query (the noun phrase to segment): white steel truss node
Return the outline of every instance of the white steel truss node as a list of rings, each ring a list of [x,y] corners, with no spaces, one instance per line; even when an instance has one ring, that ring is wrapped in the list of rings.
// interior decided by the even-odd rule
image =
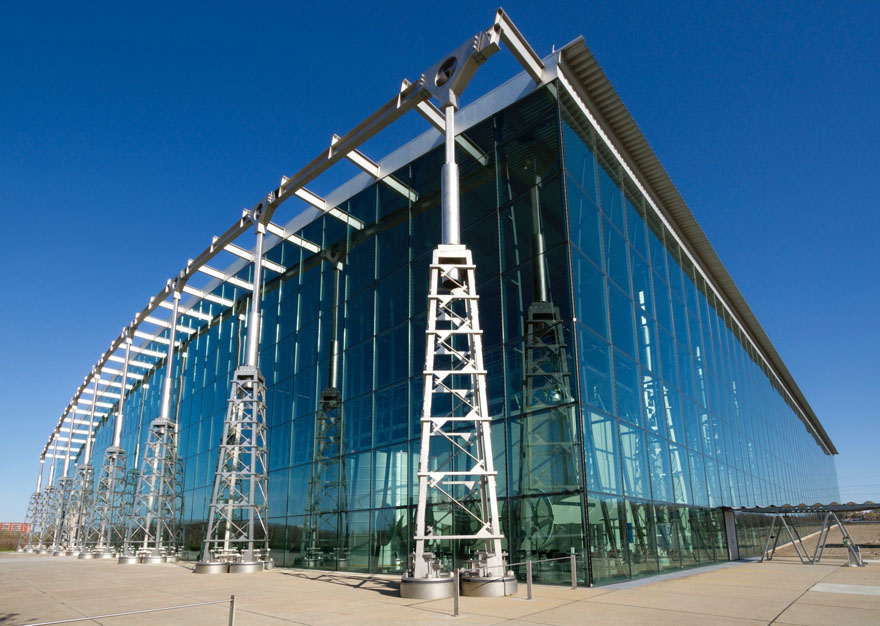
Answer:
[[[41,492],[36,491],[31,494],[24,522],[26,530],[21,531],[17,548],[17,552],[25,552],[30,553],[34,551],[40,517],[41,517]]]
[[[265,380],[256,367],[245,365],[235,370],[223,432],[209,515],[209,523],[202,551],[202,571],[214,564],[230,564],[229,571],[253,571],[261,568],[268,557],[267,504],[267,469]]]
[[[106,449],[96,488],[94,511],[95,515],[91,532],[95,539],[88,542],[94,545],[93,552],[96,557],[107,558],[115,556],[115,551],[123,545],[125,532],[124,528],[125,524],[122,515],[124,507],[124,501],[126,453],[123,449],[112,446]]]
[[[168,419],[158,418],[151,423],[142,463],[134,505],[134,533],[131,544],[126,543],[128,549],[134,549],[141,562],[167,562],[177,560],[178,534],[182,484],[178,469],[177,438],[176,424]]]
[[[486,383],[475,279],[475,268],[470,251],[463,245],[441,244],[434,252],[431,264],[423,406],[421,421],[421,444],[418,475],[419,484],[414,553],[410,556],[409,579],[442,578],[440,560],[426,547],[439,541],[460,540],[482,544],[484,549],[477,553],[475,562],[480,575],[498,577],[505,574],[496,490],[496,472],[493,465]],[[432,525],[427,524],[429,502],[433,519]]]

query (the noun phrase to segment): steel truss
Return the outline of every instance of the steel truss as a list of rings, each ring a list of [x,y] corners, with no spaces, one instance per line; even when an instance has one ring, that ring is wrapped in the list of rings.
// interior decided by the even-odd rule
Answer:
[[[136,555],[145,561],[176,560],[179,538],[179,525],[182,481],[179,470],[180,466],[177,449],[177,428],[175,423],[167,419],[159,418],[151,422],[138,481],[138,488],[134,497],[133,519],[128,528],[133,528],[134,536],[129,536],[127,529],[125,543],[127,549],[136,548]]]
[[[790,516],[785,513],[774,513],[772,519],[764,549],[759,562],[773,559],[783,530],[787,533],[799,559],[802,564],[815,564],[820,562],[824,553],[831,528],[836,525],[841,533],[843,546],[847,552],[847,565],[851,567],[864,567],[865,563],[861,555],[860,548],[840,520],[835,511],[830,510],[812,512],[825,513],[818,540],[812,556],[810,556],[804,542]]]
[[[42,498],[40,529],[37,549],[40,554],[48,553],[51,549],[57,528],[57,513],[59,506],[59,494],[56,485],[49,485],[44,490]]]
[[[251,564],[268,559],[267,498],[267,469],[265,380],[257,368],[245,365],[236,369],[223,430],[210,510],[207,534],[203,544],[202,559],[206,562],[237,563]]]
[[[78,517],[72,508],[73,500],[73,479],[68,476],[64,476],[58,480],[56,487],[57,491],[57,499],[55,517],[55,524],[52,547],[53,555],[58,556],[64,553],[70,541],[70,537]]]
[[[474,565],[482,576],[503,576],[502,535],[499,518],[490,432],[490,418],[487,408],[486,373],[484,368],[475,274],[471,253],[464,245],[442,244],[434,252],[430,272],[430,281],[426,357],[418,480],[419,484],[414,553],[410,558],[410,576],[419,579],[440,577],[441,565],[434,553],[426,549],[427,545],[444,540],[460,540],[483,543],[484,549],[476,554]],[[433,521],[431,525],[426,524],[429,500]]]
[[[17,552],[25,552],[32,553],[35,549],[35,539],[38,535],[38,526],[41,519],[42,495],[41,491],[36,491],[31,494],[28,505],[24,522],[26,526],[27,530],[23,530],[20,534],[17,548]]]
[[[333,265],[333,306],[330,317],[329,349],[330,353],[328,377],[328,386],[322,391],[319,409],[316,415],[313,447],[314,456],[308,490],[308,515],[304,529],[303,556],[304,563],[311,568],[324,564],[336,567],[349,558],[348,537],[344,512],[346,508],[347,484],[344,457],[345,436],[343,406],[338,386],[338,362],[339,356],[338,319],[341,267],[340,254],[327,257]]]
[[[319,410],[316,418],[314,444],[315,455],[308,490],[308,515],[304,531],[304,561],[307,566],[316,567],[325,564],[337,566],[339,562],[347,560],[349,556],[347,543],[340,544],[340,539],[347,541],[348,534],[343,528],[346,505],[347,485],[344,461],[344,426],[343,409],[339,391],[334,387],[329,387],[322,392]]]
[[[77,465],[73,486],[70,509],[72,513],[71,526],[71,533],[66,548],[68,552],[75,552],[86,553],[88,549],[88,541],[90,537],[91,519],[93,515],[94,493],[93,483],[94,473],[92,465],[89,463]]]
[[[126,465],[126,454],[124,450],[113,445],[106,449],[95,492],[94,520],[90,532],[92,538],[86,542],[94,546],[93,551],[96,556],[113,556],[123,544],[125,536],[125,521],[122,516],[124,510]]]

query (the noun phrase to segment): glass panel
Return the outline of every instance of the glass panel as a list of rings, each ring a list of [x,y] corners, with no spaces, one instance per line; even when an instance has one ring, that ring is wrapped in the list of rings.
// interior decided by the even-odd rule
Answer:
[[[654,435],[648,435],[648,461],[650,470],[653,500],[663,502],[673,502],[672,482],[668,452],[668,445],[666,441]]]
[[[605,279],[598,267],[583,256],[575,252],[572,256],[575,309],[578,319],[587,325],[604,338],[608,338],[607,301]]]
[[[629,497],[650,499],[650,490],[646,441],[646,435],[641,429],[628,426],[622,423],[620,424],[621,454],[623,465],[624,493]]]
[[[627,537],[632,575],[632,579],[651,575],[656,573],[658,569],[655,540],[655,531],[653,527],[652,508],[650,504],[638,502],[627,501],[626,505],[627,513]]]
[[[625,539],[625,515],[622,499],[611,496],[598,496],[590,495],[588,499],[588,510],[590,561],[594,583],[605,583],[629,578],[629,571]]]
[[[605,412],[612,412],[614,406],[611,392],[610,359],[608,344],[599,338],[586,328],[581,326],[577,334],[578,339],[581,383],[581,394],[585,402]]]
[[[588,493],[600,492],[620,494],[620,466],[618,448],[618,434],[617,421],[613,418],[591,411],[584,410],[584,431],[586,435],[586,463],[588,479],[587,487]]]

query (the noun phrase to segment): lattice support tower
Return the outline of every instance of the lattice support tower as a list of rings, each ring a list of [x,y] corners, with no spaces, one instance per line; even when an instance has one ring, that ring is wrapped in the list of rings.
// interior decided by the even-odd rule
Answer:
[[[82,463],[77,466],[73,486],[73,491],[71,499],[71,509],[76,518],[71,521],[72,531],[70,542],[67,546],[67,551],[78,551],[80,555],[92,553],[87,552],[87,544],[90,532],[94,503],[94,472],[91,463]]]
[[[520,500],[521,557],[527,559],[551,536],[554,519],[553,503],[539,496],[549,490],[577,493],[579,489],[578,463],[579,453],[576,414],[574,408],[567,345],[559,309],[553,302],[550,291],[540,207],[541,179],[537,175],[530,194],[532,216],[533,288],[534,299],[527,312],[525,340],[523,409],[520,421],[520,490],[522,495],[539,497]]]
[[[169,338],[165,366],[159,417],[151,422],[137,483],[133,506],[133,519],[129,519],[122,533],[122,548],[118,563],[147,563],[176,562],[177,556],[182,481],[178,477],[177,469],[179,461],[177,423],[170,419],[174,384],[174,375],[177,325],[182,288],[181,277],[168,281],[168,289],[172,297],[172,312],[169,325]],[[128,349],[126,355],[126,368],[128,361]],[[123,408],[120,400],[120,415]]]
[[[73,479],[67,476],[63,476],[58,481],[56,486],[57,494],[57,498],[55,520],[55,526],[53,530],[53,534],[52,551],[54,556],[59,556],[65,553],[76,517],[71,508],[73,492]]]
[[[262,275],[263,241],[267,227],[259,221],[264,207],[262,203],[248,214],[255,226],[256,236],[253,285],[248,321],[245,363],[235,370],[225,418],[209,512],[209,522],[200,560],[196,566],[195,573],[251,573],[273,566],[269,556],[267,516],[268,494],[265,380],[257,366],[259,340]],[[268,204],[277,199],[271,195]]]
[[[25,522],[27,530],[20,533],[17,551],[31,553],[35,550],[39,529],[39,523],[41,516],[42,493],[38,490],[31,494],[24,522]]]
[[[121,447],[109,446],[105,452],[95,491],[94,521],[92,527],[93,539],[87,542],[94,545],[93,552],[97,558],[112,558],[123,543],[125,534],[125,521],[122,516],[124,509],[126,466],[126,453]]]
[[[135,541],[132,546],[143,563],[175,560],[179,541],[180,493],[181,485],[178,480],[177,430],[176,423],[159,417],[151,423],[142,461],[142,465],[138,480],[139,484],[134,504]]]
[[[315,420],[315,432],[313,445],[314,457],[307,496],[308,514],[304,530],[304,549],[303,560],[308,567],[316,567],[331,560],[334,567],[350,558],[346,542],[348,533],[344,525],[347,491],[347,485],[344,461],[344,423],[343,406],[338,386],[338,360],[339,352],[338,329],[338,316],[341,270],[340,255],[328,258],[334,264],[333,297],[333,306],[331,314],[330,349],[328,387],[323,390]]]
[[[476,288],[475,268],[470,251],[464,245],[442,244],[434,252],[430,272],[427,338],[420,453],[418,473],[418,503],[416,520],[415,551],[411,556],[408,578],[418,580],[444,578],[438,558],[428,549],[430,544],[440,541],[458,540],[482,544],[471,565],[476,569],[473,577],[497,579],[506,576],[496,488],[497,473],[494,468],[491,442],[486,383]],[[428,503],[432,504],[433,524],[427,525]]]

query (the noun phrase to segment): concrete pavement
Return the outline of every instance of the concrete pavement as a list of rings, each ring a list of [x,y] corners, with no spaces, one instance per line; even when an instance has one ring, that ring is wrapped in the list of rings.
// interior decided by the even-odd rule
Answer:
[[[790,624],[815,626],[827,624],[880,625],[880,562],[856,569],[839,566],[840,561],[808,566],[780,557],[769,563],[738,563],[708,570],[692,570],[674,578],[656,578],[634,583],[573,590],[536,584],[533,601],[526,600],[524,584],[517,596],[497,599],[461,598],[461,616],[452,618],[452,600],[424,601],[400,599],[397,590],[397,577],[281,569],[250,575],[197,576],[191,573],[192,563],[120,566],[113,561],[82,561],[72,558],[0,553],[0,625],[7,626],[217,600],[228,600],[231,593],[237,597],[236,625],[305,624],[320,626],[364,624],[504,624],[510,626],[544,624],[643,624],[679,626],[710,624],[746,626],[752,624]],[[154,626],[161,624],[210,625],[227,623],[228,604],[98,620],[90,623]]]

